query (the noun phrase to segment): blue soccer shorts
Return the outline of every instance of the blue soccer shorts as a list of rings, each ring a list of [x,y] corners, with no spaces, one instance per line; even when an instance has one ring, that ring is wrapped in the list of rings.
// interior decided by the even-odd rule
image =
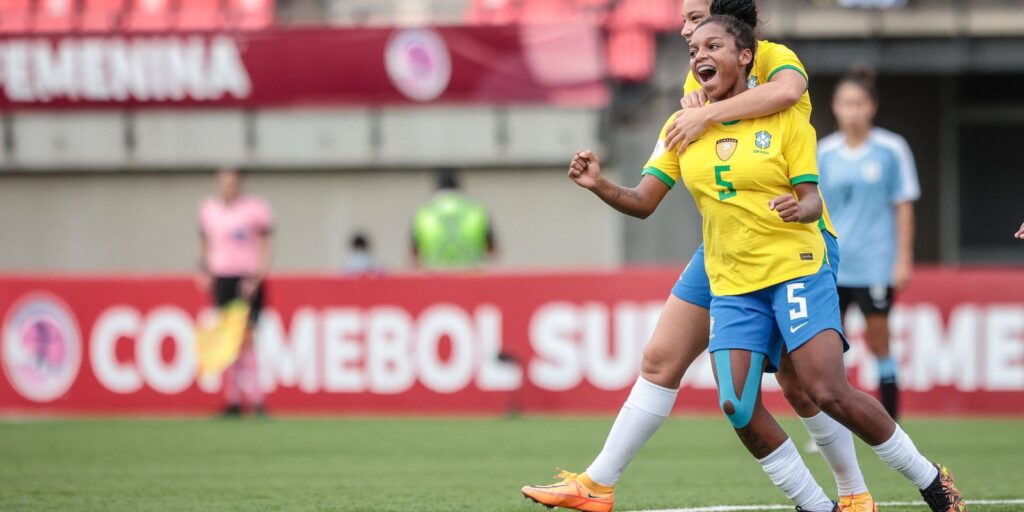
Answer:
[[[702,243],[697,249],[684,269],[671,291],[673,295],[682,300],[706,309],[710,309],[712,298],[709,280],[704,263],[704,244]],[[840,258],[838,242],[834,236],[823,230],[822,232],[825,242],[829,266],[837,278]]]
[[[678,298],[685,301],[706,309],[710,309],[712,295],[708,276],[706,271],[704,259],[704,245],[702,242],[695,252],[672,289],[671,293]]]
[[[730,296],[713,296],[711,303],[711,335],[709,350],[738,349],[764,354],[769,361],[766,371],[773,372],[777,370],[783,347],[789,352],[793,352],[823,331],[833,328],[843,340],[845,352],[849,346],[843,334],[836,281],[837,275],[830,263],[838,263],[838,251],[833,251],[815,274],[794,279],[746,294]],[[831,251],[831,235],[826,234],[826,248]]]

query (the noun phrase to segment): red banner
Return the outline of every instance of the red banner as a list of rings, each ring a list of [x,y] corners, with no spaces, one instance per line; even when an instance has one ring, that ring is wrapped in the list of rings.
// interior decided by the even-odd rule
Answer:
[[[553,26],[526,26],[357,29],[278,29],[252,33],[212,33],[190,34],[0,37],[0,108],[183,106],[286,106],[306,104],[369,105],[441,102],[476,103],[553,103],[584,107],[604,106],[610,97],[605,83],[602,45],[598,28],[585,23]]]
[[[256,332],[261,387],[273,412],[356,413],[393,413],[612,412],[619,407],[637,375],[642,347],[656,322],[677,270],[661,269],[597,273],[347,279],[330,276],[280,277],[268,282],[268,306]],[[187,278],[52,278],[0,277],[0,311],[3,315],[2,364],[5,378],[0,380],[0,412],[14,413],[210,413],[221,405],[220,380],[197,381],[194,345],[195,321],[209,301]],[[919,272],[892,315],[893,350],[900,362],[904,409],[910,413],[1024,415],[1024,271],[927,269]],[[677,409],[715,411],[714,380],[706,356],[693,365],[684,380]],[[848,317],[852,349],[847,358],[851,382],[870,389],[875,383],[873,360],[862,345],[863,317]],[[787,411],[771,376],[766,378],[766,400],[775,410]]]

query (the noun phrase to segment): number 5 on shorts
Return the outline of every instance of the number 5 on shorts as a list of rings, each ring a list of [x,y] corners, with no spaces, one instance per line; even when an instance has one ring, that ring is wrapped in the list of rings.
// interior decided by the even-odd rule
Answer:
[[[797,320],[808,316],[807,307],[807,303],[805,298],[796,296],[796,291],[804,289],[804,283],[792,283],[787,286],[787,297],[788,303],[797,306],[793,309],[790,309],[789,312],[791,321]]]

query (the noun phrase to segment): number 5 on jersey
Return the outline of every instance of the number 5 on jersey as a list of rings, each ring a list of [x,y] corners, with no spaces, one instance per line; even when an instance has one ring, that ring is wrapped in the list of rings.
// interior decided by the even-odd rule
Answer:
[[[728,165],[715,166],[715,175],[716,183],[726,190],[719,190],[719,199],[722,201],[735,197],[737,193],[732,183],[724,179],[722,175],[723,173],[731,171],[731,167]]]

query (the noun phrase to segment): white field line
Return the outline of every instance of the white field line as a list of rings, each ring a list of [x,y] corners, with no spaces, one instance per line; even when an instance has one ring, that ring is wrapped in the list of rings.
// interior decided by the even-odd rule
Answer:
[[[636,512],[736,512],[751,511],[774,510],[793,510],[795,505],[721,505],[719,506],[711,506],[687,508],[671,509],[645,510]],[[1007,499],[1003,500],[967,500],[967,504],[972,506],[1024,504],[1024,499]],[[918,505],[924,508],[925,506],[921,501],[905,501],[903,502],[880,502],[876,504],[880,507],[895,506],[913,506]]]

